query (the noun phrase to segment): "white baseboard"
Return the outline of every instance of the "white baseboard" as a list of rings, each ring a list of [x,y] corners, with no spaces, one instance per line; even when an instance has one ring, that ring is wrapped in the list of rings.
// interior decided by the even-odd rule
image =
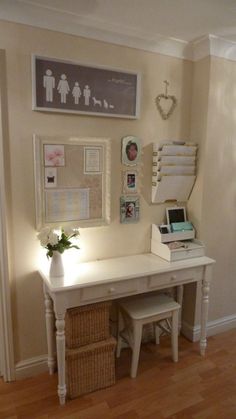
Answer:
[[[212,336],[226,331],[236,327],[236,315],[230,315],[207,323],[207,336]],[[191,341],[195,342],[199,340],[200,338],[200,325],[193,326],[188,324],[188,323],[183,321],[182,323],[181,332],[183,335]]]
[[[39,356],[21,361],[15,365],[15,376],[17,380],[19,380],[28,377],[34,376],[48,370],[47,359],[47,355],[41,355],[43,356]]]
[[[47,355],[44,355],[32,358],[21,361],[15,365],[15,374],[17,380],[28,377],[37,375],[43,372],[48,371],[47,359]],[[236,314],[218,319],[207,323],[207,336],[211,336],[220,333],[222,333],[233,328],[236,328]],[[185,337],[191,341],[195,342],[200,339],[200,325],[192,326],[186,322],[182,322],[181,332]]]

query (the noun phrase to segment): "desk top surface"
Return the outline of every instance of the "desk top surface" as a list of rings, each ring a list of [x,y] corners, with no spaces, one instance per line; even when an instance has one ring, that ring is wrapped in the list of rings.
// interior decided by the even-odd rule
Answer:
[[[103,284],[111,282],[141,277],[195,267],[210,265],[214,263],[214,260],[204,256],[172,262],[169,262],[151,253],[144,254],[140,254],[83,263],[78,264],[65,270],[65,275],[60,277],[50,277],[46,270],[39,270],[39,274],[51,292],[59,292],[90,286]]]

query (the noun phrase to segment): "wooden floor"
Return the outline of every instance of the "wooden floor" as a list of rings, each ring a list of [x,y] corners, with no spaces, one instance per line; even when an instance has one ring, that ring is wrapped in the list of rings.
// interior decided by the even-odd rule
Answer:
[[[182,337],[179,341],[179,361],[176,365],[171,361],[170,352],[170,342],[168,337],[162,338],[159,348],[151,342],[142,346],[138,375],[136,379],[129,378],[130,356],[130,349],[123,350],[120,358],[117,363],[117,382],[114,386],[67,402],[64,407],[59,406],[56,392],[57,380],[57,375],[51,376],[45,373],[35,377],[11,383],[3,383],[0,379],[0,419],[18,419],[22,418],[53,419],[137,419],[141,418],[152,419],[161,419],[165,418],[180,419],[236,419],[236,330],[209,338],[207,354],[204,358],[199,355],[198,344],[189,342]]]

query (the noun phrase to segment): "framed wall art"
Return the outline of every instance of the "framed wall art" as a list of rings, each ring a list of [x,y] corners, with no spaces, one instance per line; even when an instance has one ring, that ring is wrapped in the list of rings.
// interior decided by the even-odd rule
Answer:
[[[141,142],[139,138],[132,136],[127,136],[123,138],[122,139],[122,163],[126,165],[133,166],[139,163],[141,159]]]
[[[81,227],[98,226],[110,223],[110,140],[105,138],[96,138],[54,137],[34,135],[34,149],[36,220],[36,228],[39,229],[47,225],[56,226],[60,223]]]
[[[138,171],[134,170],[126,170],[124,171],[123,172],[123,193],[125,194],[136,193],[137,195],[138,189]]]
[[[124,70],[91,65],[33,55],[32,58],[32,90],[33,110],[39,111],[73,113],[102,116],[118,117],[135,119],[139,117],[140,99],[140,74],[136,72]]]
[[[129,224],[130,223],[135,223],[139,221],[139,207],[140,209],[139,201],[139,197],[135,196],[121,196],[120,201],[120,222],[123,223]]]

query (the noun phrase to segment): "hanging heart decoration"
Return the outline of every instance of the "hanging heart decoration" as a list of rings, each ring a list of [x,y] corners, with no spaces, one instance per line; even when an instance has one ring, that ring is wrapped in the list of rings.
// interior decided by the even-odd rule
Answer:
[[[156,98],[155,100],[158,111],[159,111],[162,118],[162,119],[167,120],[173,112],[177,104],[177,100],[175,96],[171,95],[168,95],[168,91],[167,90],[169,83],[166,79],[164,82],[166,86],[165,87],[165,94],[159,94]],[[161,100],[162,102],[163,105],[161,105]],[[162,107],[165,105],[166,105],[164,108]]]
[[[177,99],[174,97],[176,96],[170,95],[161,94],[157,96],[155,100],[157,108],[163,120],[167,120],[173,112],[177,104]],[[164,104],[169,104],[169,108],[167,111],[163,109],[162,104],[161,106],[161,101],[168,101]]]

